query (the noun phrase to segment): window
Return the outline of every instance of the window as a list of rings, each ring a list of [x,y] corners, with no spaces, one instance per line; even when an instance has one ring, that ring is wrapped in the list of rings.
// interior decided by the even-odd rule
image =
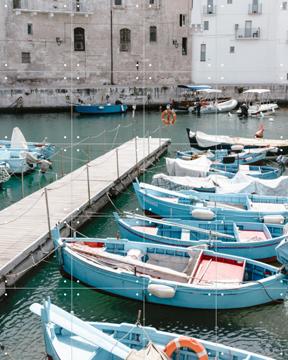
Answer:
[[[13,0],[13,9],[21,9],[21,0]]]
[[[120,30],[120,51],[122,52],[126,52],[130,51],[131,47],[131,32],[129,29],[125,28]]]
[[[156,42],[157,40],[157,27],[155,26],[150,26],[150,42]]]
[[[149,0],[149,4],[152,5],[156,4],[155,3],[155,0]]]
[[[205,30],[209,30],[209,21],[204,21],[203,25],[203,29]]]
[[[85,30],[82,28],[75,28],[74,31],[74,51],[85,51]]]
[[[233,0],[227,0],[227,4],[232,4]]]
[[[188,25],[187,24],[187,15],[183,14],[180,14],[179,19],[179,25],[180,27]]]
[[[30,52],[22,52],[21,56],[22,58],[22,63],[31,63],[31,59]]]
[[[283,10],[287,10],[287,1],[283,1],[282,4],[282,8]]]
[[[32,23],[28,23],[27,26],[27,33],[28,35],[32,35],[33,33],[33,24]]]
[[[230,53],[233,54],[235,53],[235,46],[230,46]]]
[[[114,5],[119,6],[123,5],[122,4],[122,0],[114,0]]]
[[[80,0],[76,0],[76,12],[80,12]]]
[[[200,60],[201,62],[205,62],[206,60],[206,44],[201,44],[200,53]]]
[[[183,56],[187,55],[187,37],[183,37],[182,40],[182,55],[185,55]]]

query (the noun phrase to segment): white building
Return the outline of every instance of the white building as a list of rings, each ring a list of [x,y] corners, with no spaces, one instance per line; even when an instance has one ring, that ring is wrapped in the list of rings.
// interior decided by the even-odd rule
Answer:
[[[280,0],[194,0],[193,5],[191,22],[192,26],[192,80],[196,83],[227,84],[279,84],[284,85],[288,84],[288,2]]]

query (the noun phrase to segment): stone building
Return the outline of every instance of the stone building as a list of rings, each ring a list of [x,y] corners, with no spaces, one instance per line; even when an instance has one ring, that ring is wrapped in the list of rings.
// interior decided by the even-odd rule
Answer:
[[[80,87],[93,88],[109,84],[135,86],[172,85],[191,82],[191,43],[190,24],[192,0],[29,0],[2,0],[0,6],[0,69],[1,75],[0,84],[1,88],[59,88]]]

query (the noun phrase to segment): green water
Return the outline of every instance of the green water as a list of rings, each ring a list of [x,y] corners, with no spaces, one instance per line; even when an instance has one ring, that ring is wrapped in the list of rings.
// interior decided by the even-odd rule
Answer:
[[[55,258],[51,257],[47,261],[24,277],[0,304],[0,342],[5,346],[5,350],[0,352],[0,359],[12,359],[39,360],[44,358],[45,352],[39,319],[29,312],[30,303],[39,302],[45,297],[49,295],[54,303],[68,310],[72,310],[83,319],[116,322],[135,322],[139,308],[143,309],[143,322],[161,329],[196,336],[272,356],[277,359],[288,359],[288,303],[258,307],[251,309],[231,311],[209,311],[177,310],[139,303],[98,293],[79,284],[62,278],[59,272]],[[0,115],[0,138],[10,137],[14,126],[19,126],[29,141],[40,141],[46,136],[50,142],[57,144],[57,153],[53,159],[53,168],[45,175],[36,172],[25,177],[23,187],[20,178],[14,177],[0,194],[0,208],[4,208],[22,197],[30,193],[42,187],[101,154],[135,136],[159,136],[172,139],[172,145],[168,154],[174,156],[176,149],[189,149],[185,128],[197,129],[205,132],[243,136],[252,136],[258,128],[260,122],[264,122],[266,138],[288,138],[288,112],[282,111],[272,118],[254,119],[240,121],[235,117],[225,115],[196,117],[192,115],[178,115],[175,127],[161,128],[160,113],[137,113],[134,119],[130,113],[124,116],[98,117],[69,116],[71,114],[44,114]],[[108,205],[80,230],[87,235],[114,236],[117,232],[113,219],[114,206]],[[124,210],[134,210],[139,207],[131,187],[115,199],[115,207]],[[165,170],[163,159],[144,175],[144,180],[149,182],[153,174]]]

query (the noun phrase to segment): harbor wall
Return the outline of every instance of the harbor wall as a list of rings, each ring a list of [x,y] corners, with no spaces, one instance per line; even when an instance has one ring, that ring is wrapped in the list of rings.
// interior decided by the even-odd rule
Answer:
[[[164,86],[144,86],[140,87],[118,86],[109,86],[94,88],[39,88],[26,88],[0,89],[0,108],[2,112],[27,111],[40,110],[57,111],[69,111],[74,104],[85,103],[102,103],[109,102],[114,103],[117,99],[130,106],[135,105],[140,109],[145,106],[149,108],[157,107],[164,104],[170,103],[174,100],[182,99],[185,89],[178,89],[177,86]],[[250,85],[244,84],[237,85],[218,85],[214,87],[223,91],[221,96],[228,97],[232,97],[240,101],[245,101],[244,91],[250,88],[267,88],[271,90],[271,99],[276,100],[281,105],[288,105],[288,85],[274,84],[259,85],[259,84]]]

